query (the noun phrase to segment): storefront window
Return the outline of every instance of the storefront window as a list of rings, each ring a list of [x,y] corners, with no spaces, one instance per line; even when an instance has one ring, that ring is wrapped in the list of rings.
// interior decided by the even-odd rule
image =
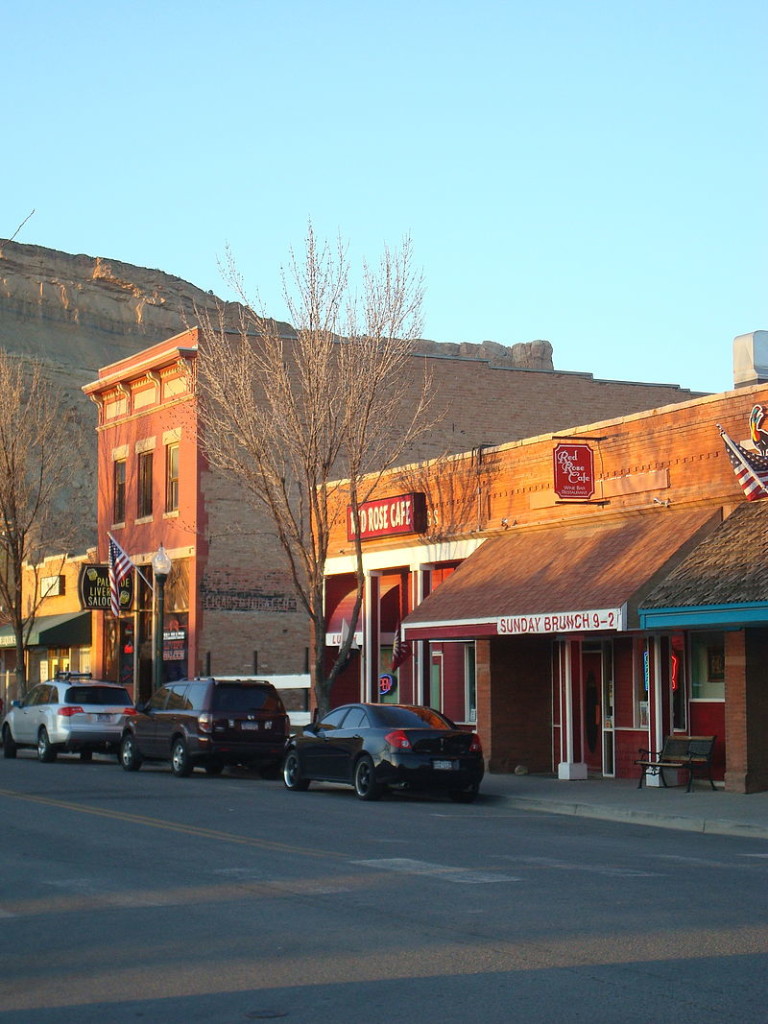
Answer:
[[[724,637],[723,632],[714,632],[691,633],[690,647],[691,699],[723,700],[725,695],[725,668]]]
[[[650,658],[649,645],[644,639],[635,639],[633,664],[634,674],[633,692],[634,696],[634,728],[647,728],[649,723]]]
[[[476,723],[477,719],[476,694],[476,673],[475,650],[474,643],[469,643],[465,645],[465,670],[466,708],[466,721],[472,723]]]
[[[49,648],[48,651],[47,663],[41,664],[41,682],[43,679],[43,668],[46,672],[45,679],[54,679],[58,671],[69,671],[71,667],[70,660],[70,652],[69,648]]]
[[[379,654],[378,701],[382,703],[398,703],[401,699],[399,692],[399,670],[393,672],[391,668],[393,656],[393,646],[381,646]]]
[[[672,696],[673,727],[677,730],[684,731],[687,727],[687,707],[685,683],[686,676],[685,667],[685,638],[681,632],[671,635],[669,652],[670,660],[670,681]]]

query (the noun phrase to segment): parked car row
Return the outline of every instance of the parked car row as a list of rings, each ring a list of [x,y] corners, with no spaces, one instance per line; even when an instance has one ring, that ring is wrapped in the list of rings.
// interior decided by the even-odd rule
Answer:
[[[36,747],[40,761],[53,761],[59,752],[79,753],[82,760],[90,760],[94,751],[116,753],[125,772],[138,771],[144,762],[169,762],[174,775],[185,778],[198,766],[214,776],[228,766],[240,765],[260,769],[264,777],[282,777],[287,789],[305,791],[314,780],[352,785],[360,800],[377,800],[388,788],[447,792],[456,802],[471,802],[477,794],[485,769],[479,736],[460,728],[436,710],[418,705],[355,703],[336,707],[320,721],[306,725],[301,733],[291,735],[289,718],[277,689],[267,681],[206,678],[174,682],[158,689],[146,704],[135,708],[125,687],[65,673],[58,679],[34,686],[23,701],[14,701],[2,727],[3,757],[14,758],[19,748]]]

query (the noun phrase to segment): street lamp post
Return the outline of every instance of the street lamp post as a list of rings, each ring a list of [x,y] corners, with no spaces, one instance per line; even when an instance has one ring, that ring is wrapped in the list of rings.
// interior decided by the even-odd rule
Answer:
[[[152,558],[152,567],[155,584],[154,604],[155,612],[153,631],[153,663],[152,686],[153,693],[161,687],[162,681],[163,632],[164,622],[164,594],[166,581],[171,571],[172,562],[161,543]]]

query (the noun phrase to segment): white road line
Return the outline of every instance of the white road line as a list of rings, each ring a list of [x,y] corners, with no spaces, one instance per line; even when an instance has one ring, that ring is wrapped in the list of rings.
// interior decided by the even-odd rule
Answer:
[[[356,865],[381,870],[421,876],[429,876],[453,883],[468,884],[494,884],[507,882],[519,882],[523,879],[511,875],[452,867],[408,858],[389,858],[385,859],[358,860],[350,862]]]

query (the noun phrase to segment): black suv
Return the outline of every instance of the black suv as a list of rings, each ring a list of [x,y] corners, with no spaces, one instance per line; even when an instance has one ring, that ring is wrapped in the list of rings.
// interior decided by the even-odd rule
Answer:
[[[289,719],[277,690],[268,681],[203,678],[171,683],[157,690],[148,702],[139,708],[139,713],[126,720],[120,743],[119,761],[126,771],[138,771],[143,761],[170,761],[172,773],[180,777],[188,776],[196,765],[202,767],[210,774],[219,774],[226,765],[242,765],[260,768],[266,777],[278,777],[280,764],[289,730]]]

